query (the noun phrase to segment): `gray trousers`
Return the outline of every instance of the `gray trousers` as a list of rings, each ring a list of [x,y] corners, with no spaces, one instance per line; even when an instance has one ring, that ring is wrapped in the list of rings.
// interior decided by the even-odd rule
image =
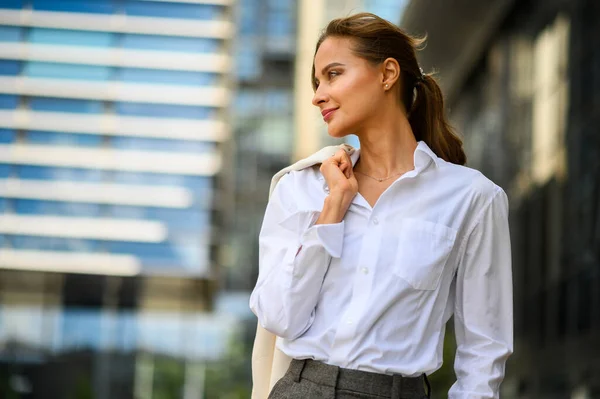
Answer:
[[[430,386],[425,374],[419,377],[410,378],[397,375],[393,376],[356,370],[342,368],[309,359],[301,360],[293,359],[285,375],[276,383],[267,399],[380,399],[384,398],[397,399],[425,399],[430,398]],[[425,383],[428,389],[426,394],[424,384]]]

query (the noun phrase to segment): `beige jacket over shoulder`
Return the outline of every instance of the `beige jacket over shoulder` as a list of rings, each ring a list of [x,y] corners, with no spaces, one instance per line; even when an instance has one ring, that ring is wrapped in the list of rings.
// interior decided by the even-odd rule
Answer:
[[[275,383],[284,375],[291,361],[289,357],[275,347],[276,341],[278,338],[273,334],[267,331],[258,324],[253,348],[252,359],[252,370],[253,382],[252,399],[266,399]],[[287,173],[291,171],[301,170],[321,163],[328,158],[332,157],[339,149],[344,149],[349,155],[354,152],[354,148],[346,144],[336,146],[329,146],[322,149],[314,154],[291,165],[281,170],[273,176],[270,187],[269,195],[272,193],[279,180]]]

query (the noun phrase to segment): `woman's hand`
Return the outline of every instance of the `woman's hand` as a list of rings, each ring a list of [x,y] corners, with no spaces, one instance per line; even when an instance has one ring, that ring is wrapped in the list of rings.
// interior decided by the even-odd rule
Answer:
[[[339,223],[343,218],[347,210],[358,190],[358,183],[354,175],[352,163],[350,158],[344,149],[340,149],[334,156],[324,161],[321,166],[320,170],[324,177],[329,188],[330,193],[325,202],[323,210],[316,224],[331,223]]]
[[[330,191],[330,195],[340,194],[346,194],[354,196],[358,191],[358,183],[354,175],[352,163],[350,158],[344,149],[339,149],[335,155],[324,161],[321,165],[320,170],[324,177],[328,185]]]

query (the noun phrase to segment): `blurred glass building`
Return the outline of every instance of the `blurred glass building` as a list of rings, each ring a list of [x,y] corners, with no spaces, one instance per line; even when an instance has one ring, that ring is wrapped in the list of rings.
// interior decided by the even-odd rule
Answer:
[[[515,352],[508,362],[502,398],[581,399],[600,398],[600,234],[600,24],[600,2],[593,0],[512,1],[500,0],[481,2],[467,0],[459,2],[411,2],[405,12],[401,25],[413,34],[429,33],[428,44],[419,56],[425,71],[438,70],[452,121],[464,140],[469,166],[479,169],[505,189],[509,197],[514,282]]]
[[[213,397],[250,398],[251,378],[251,352],[257,320],[248,307],[249,296],[258,276],[258,237],[267,200],[271,178],[276,172],[290,163],[294,142],[293,127],[294,67],[297,38],[297,0],[238,0],[235,13],[237,33],[232,44],[234,57],[233,77],[235,90],[230,113],[231,130],[233,139],[227,149],[227,162],[232,169],[232,191],[233,211],[227,214],[229,229],[226,237],[222,237],[220,281],[223,289],[216,298],[216,304],[222,303],[230,314],[235,314],[243,327],[235,354],[238,360],[225,364],[226,370],[222,375],[229,375],[229,386],[234,382],[245,386],[245,390],[222,392]]]
[[[289,164],[293,147],[293,79],[296,43],[296,0],[239,0],[237,8],[237,34],[234,43],[235,62],[234,75],[236,86],[235,96],[231,109],[231,116],[234,144],[232,160],[235,170],[234,199],[235,197],[233,228],[229,236],[228,255],[224,261],[227,266],[226,270],[225,287],[230,290],[246,292],[248,296],[256,281],[258,269],[258,235],[267,200],[271,177],[279,170]],[[245,305],[249,312],[247,300]]]
[[[233,207],[233,170],[227,159],[231,147],[229,113],[232,89],[232,48],[235,8],[228,0],[168,1],[120,0],[0,0],[0,397],[193,398],[202,397],[206,364],[225,355],[238,316],[222,309],[231,309],[231,297],[215,295],[226,232]]]

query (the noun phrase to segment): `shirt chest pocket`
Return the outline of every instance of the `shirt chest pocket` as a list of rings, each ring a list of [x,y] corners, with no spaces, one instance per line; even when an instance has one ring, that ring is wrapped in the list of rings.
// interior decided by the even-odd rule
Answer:
[[[403,218],[395,228],[397,235],[397,249],[393,266],[394,273],[407,282],[415,289],[422,290],[435,290],[438,286],[446,264],[455,242],[457,234],[456,230],[441,224],[410,218]]]

